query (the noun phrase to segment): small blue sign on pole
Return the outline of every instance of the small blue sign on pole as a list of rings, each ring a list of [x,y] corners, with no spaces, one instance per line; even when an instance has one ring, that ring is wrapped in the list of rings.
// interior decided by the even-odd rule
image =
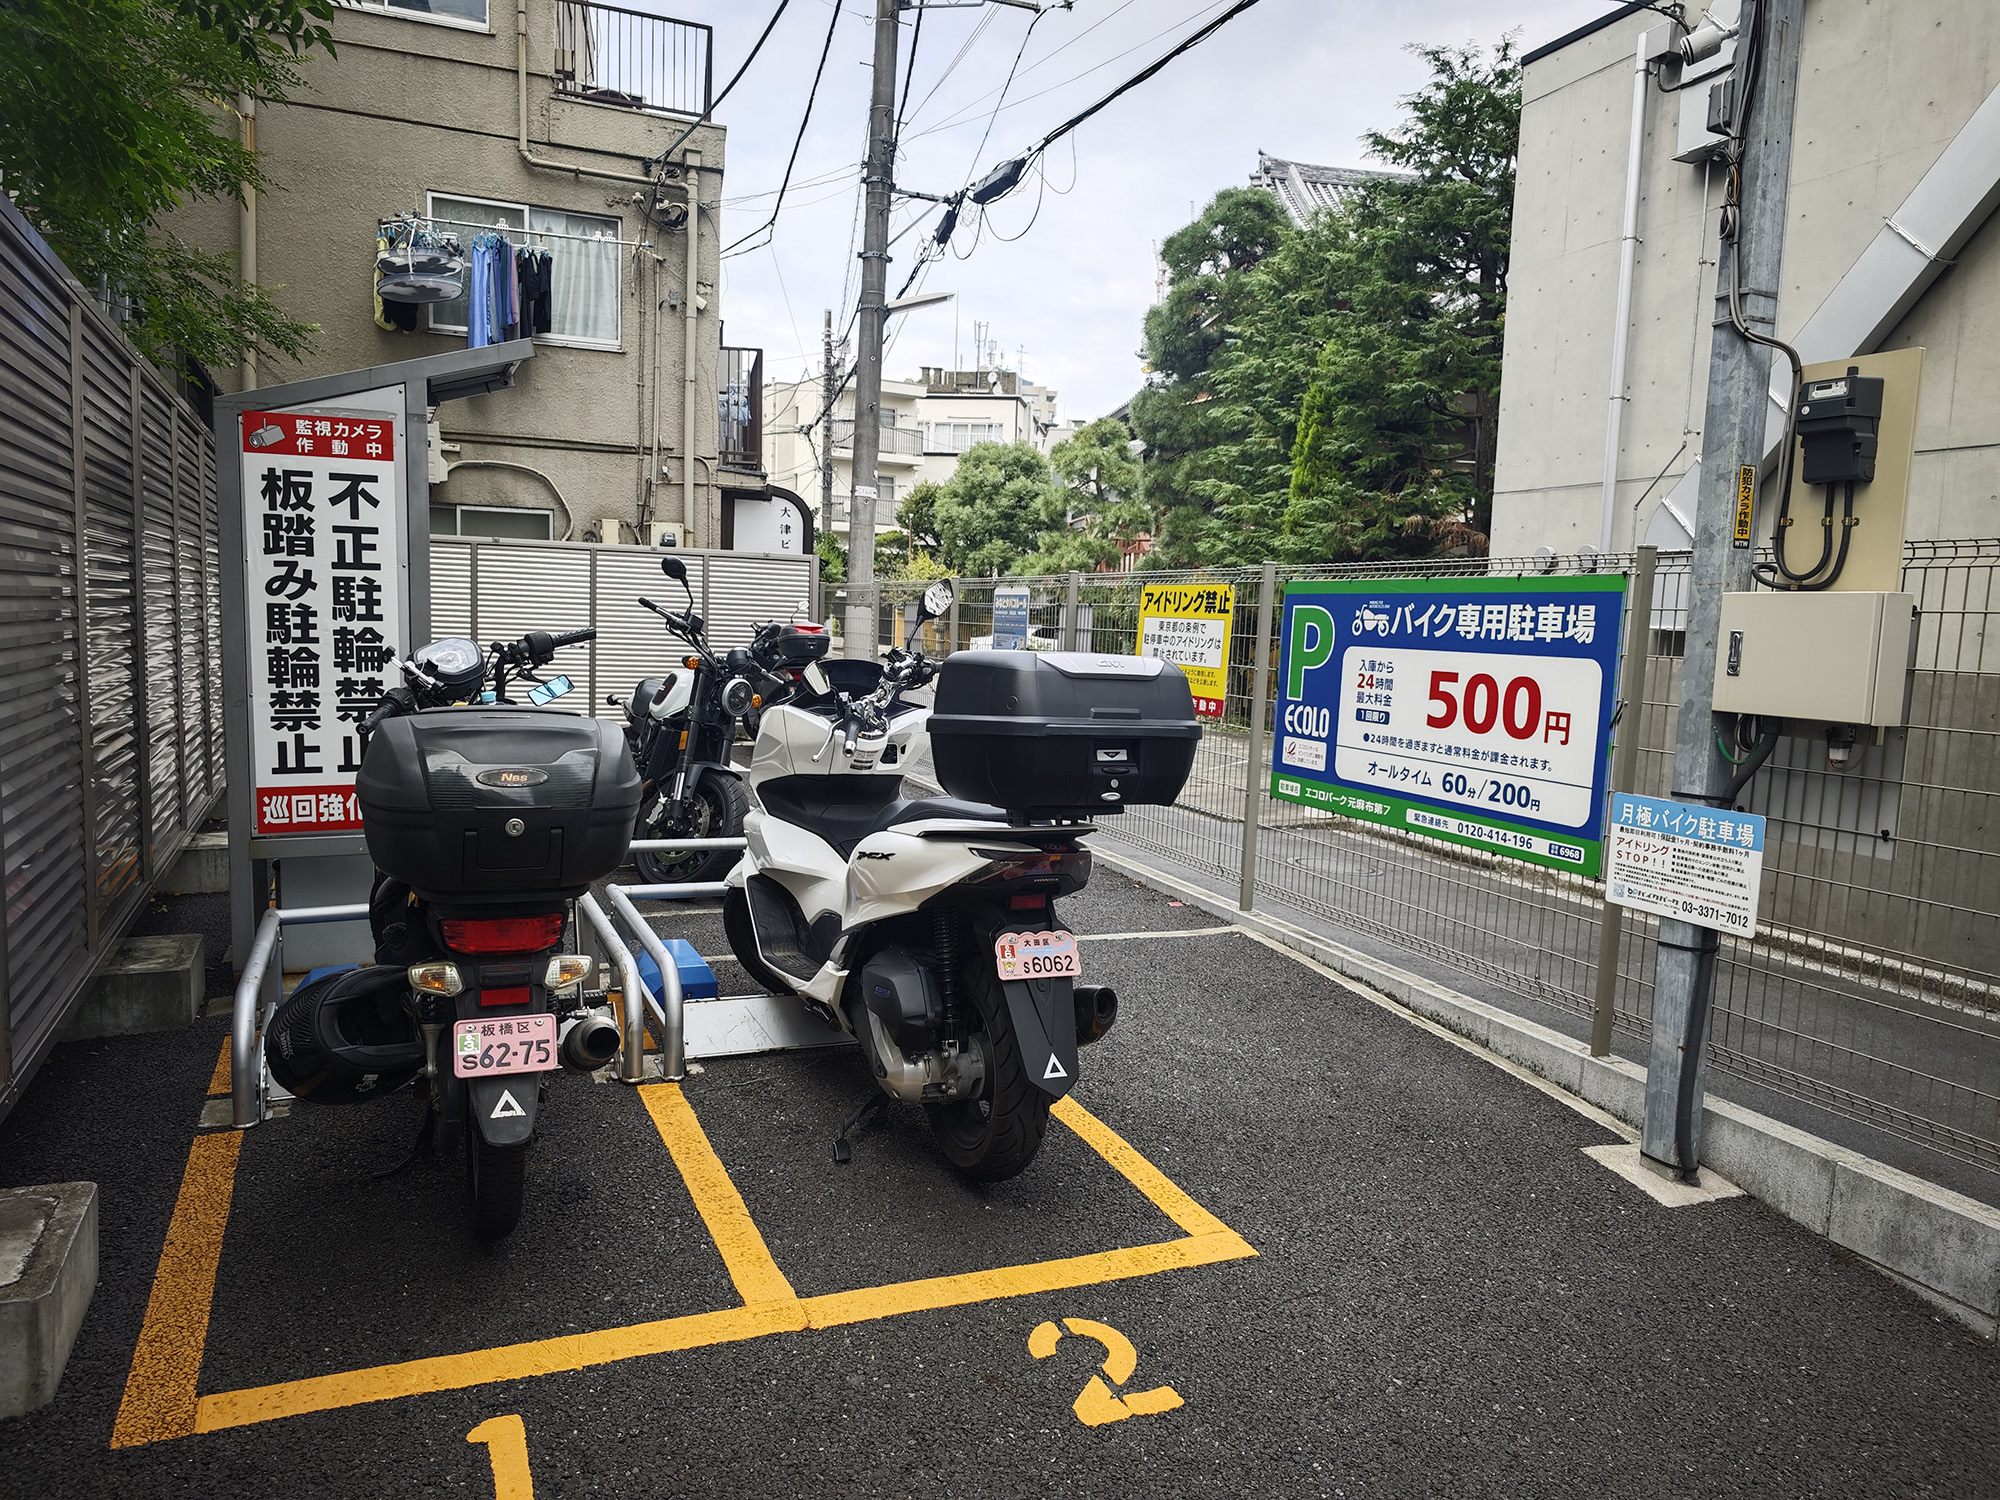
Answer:
[[[1286,587],[1271,789],[1276,798],[1588,876],[1600,873],[1610,722],[1615,695],[1626,579],[1613,575],[1297,581]]]
[[[993,645],[995,649],[1026,649],[1029,624],[1030,589],[1025,586],[1004,586],[995,588],[993,600]]]
[[[1618,792],[1612,795],[1605,875],[1609,902],[1747,938],[1755,935],[1767,820],[1762,815]]]

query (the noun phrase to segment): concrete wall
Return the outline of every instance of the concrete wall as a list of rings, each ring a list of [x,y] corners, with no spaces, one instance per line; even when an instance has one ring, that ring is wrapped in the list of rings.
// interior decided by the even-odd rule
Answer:
[[[639,186],[532,167],[517,152],[516,38],[514,5],[492,0],[492,25],[483,32],[394,15],[340,9],[335,17],[338,58],[315,57],[305,70],[311,86],[289,104],[262,107],[257,141],[275,190],[260,197],[258,217],[258,278],[289,313],[320,326],[316,349],[302,364],[267,358],[259,382],[268,384],[464,347],[464,336],[382,331],[373,320],[371,278],[375,223],[398,212],[424,212],[429,191],[615,217],[622,241],[619,350],[571,348],[544,341],[509,391],[448,405],[441,414],[447,461],[496,460],[537,472],[468,467],[431,492],[434,504],[522,506],[556,511],[555,535],[563,535],[562,496],[579,539],[607,515],[636,523],[648,473],[654,386],[658,386],[662,464],[651,519],[681,528],[683,545],[718,545],[716,369],[721,322],[716,251],[725,140],[720,126],[702,126],[682,149],[701,153],[698,276],[708,305],[697,312],[696,513],[691,530],[683,513],[684,288],[688,234],[647,219]],[[528,136],[536,156],[637,175],[642,159],[665,151],[691,119],[556,97],[549,72],[555,25],[553,0],[528,0]],[[176,216],[174,228],[204,248],[236,254],[240,246],[234,203],[197,205]],[[242,388],[238,370],[214,371],[226,391]],[[655,312],[670,290],[675,307]]]
[[[1559,553],[1597,545],[1635,42],[1660,16],[1641,11],[1526,67],[1491,550],[1520,556],[1544,545]],[[2000,25],[1988,0],[1810,0],[1806,17],[1778,330],[1788,336],[1810,316],[2000,79]],[[1633,502],[1665,471],[1636,517],[1642,539],[1654,508],[1699,456],[1713,291],[1718,174],[1673,160],[1681,100],[1697,108],[1703,91],[1673,94],[1648,94],[1635,278],[1613,547],[1633,542]],[[2000,363],[1990,333],[2000,312],[2000,230],[1990,221],[1881,346],[1927,348],[1907,534],[1931,538],[1993,535],[2000,488]]]

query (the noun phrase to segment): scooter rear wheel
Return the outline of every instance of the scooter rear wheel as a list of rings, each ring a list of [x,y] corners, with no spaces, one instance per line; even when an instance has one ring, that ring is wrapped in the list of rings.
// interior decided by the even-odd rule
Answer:
[[[477,1237],[491,1242],[505,1237],[517,1224],[522,1212],[525,1183],[524,1178],[527,1141],[510,1146],[489,1146],[476,1126],[467,1126],[465,1136],[468,1198]]]
[[[1024,1065],[999,979],[990,962],[965,961],[959,973],[960,994],[975,1006],[978,1029],[984,1032],[988,1046],[988,1071],[982,1097],[926,1107],[933,1133],[948,1161],[974,1181],[1001,1181],[1023,1172],[1036,1156],[1045,1134],[1051,1099],[1033,1084]]]

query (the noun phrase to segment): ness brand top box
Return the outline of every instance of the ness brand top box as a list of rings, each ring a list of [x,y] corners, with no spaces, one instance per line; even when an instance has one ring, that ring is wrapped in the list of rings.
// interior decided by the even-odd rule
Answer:
[[[1178,667],[1156,659],[1089,653],[967,651],[949,657],[937,680],[935,707],[928,725],[937,780],[951,796],[1021,811],[1115,811],[1127,805],[1171,805],[1188,777],[1201,734],[1187,680]]]
[[[553,893],[575,895],[619,867],[627,854],[640,795],[640,780],[619,726],[553,709],[466,706],[389,719],[373,734],[357,782],[357,794],[370,854],[383,873],[406,882],[427,898],[458,903],[494,903]]]

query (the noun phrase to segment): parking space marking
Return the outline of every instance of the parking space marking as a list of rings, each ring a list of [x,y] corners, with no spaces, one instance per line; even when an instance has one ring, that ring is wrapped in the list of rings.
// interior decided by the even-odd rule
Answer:
[[[590,1333],[570,1335],[205,1395],[195,1392],[242,1134],[233,1131],[195,1138],[182,1197],[161,1261],[112,1445],[117,1447],[207,1433],[310,1413],[576,1370],[651,1355],[745,1341],[776,1333],[843,1326],[900,1315],[1104,1283],[1255,1256],[1256,1249],[1203,1208],[1074,1098],[1058,1099],[1051,1112],[1135,1187],[1183,1232],[1183,1238],[1081,1256],[800,1298],[778,1266],[678,1084],[664,1083],[637,1090],[746,1305]]]
[[[1203,928],[1096,934],[1084,933],[1074,934],[1079,941],[1125,941],[1145,939],[1162,939],[1205,937],[1245,932],[1244,928],[1234,925],[1226,925]]]
[[[233,1074],[231,1057],[232,1039],[226,1035],[222,1041],[217,1061],[207,1088],[207,1097],[228,1096],[232,1091]]]
[[[518,1413],[488,1419],[466,1434],[467,1443],[486,1446],[494,1483],[495,1500],[533,1500],[533,1487],[527,1449],[525,1425]]]
[[[1185,1400],[1169,1385],[1118,1397],[1110,1387],[1124,1384],[1135,1374],[1138,1360],[1136,1348],[1124,1334],[1096,1320],[1065,1318],[1064,1325],[1070,1334],[1100,1343],[1107,1353],[1101,1364],[1102,1375],[1093,1375],[1072,1406],[1076,1416],[1087,1426],[1101,1426],[1137,1415],[1154,1415],[1181,1408]],[[1038,1361],[1054,1354],[1063,1332],[1052,1322],[1043,1322],[1030,1333],[1028,1350]]]
[[[684,1180],[744,1303],[798,1302],[797,1293],[777,1265],[740,1196],[677,1083],[642,1086],[638,1092]]]
[[[195,1429],[198,1379],[242,1136],[234,1131],[194,1137],[109,1446],[119,1448],[183,1436]]]

